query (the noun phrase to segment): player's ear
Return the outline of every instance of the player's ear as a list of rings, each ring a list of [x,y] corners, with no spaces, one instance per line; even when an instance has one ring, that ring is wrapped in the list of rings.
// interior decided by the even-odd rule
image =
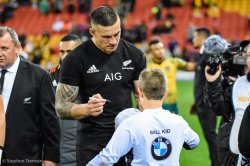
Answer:
[[[139,97],[143,97],[144,95],[141,89],[139,87],[137,88],[138,96]]]
[[[165,91],[163,99],[167,97],[168,93],[168,88],[166,88],[166,91]]]
[[[22,48],[20,43],[19,42],[16,46],[16,53],[17,55],[21,55],[22,53]]]
[[[92,28],[89,28],[89,31],[92,36],[94,36],[95,32],[96,31]]]

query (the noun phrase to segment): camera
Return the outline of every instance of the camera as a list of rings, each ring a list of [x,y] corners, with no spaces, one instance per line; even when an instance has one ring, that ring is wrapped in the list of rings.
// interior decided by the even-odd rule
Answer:
[[[210,68],[208,71],[209,74],[214,75],[218,69],[219,65],[221,65],[222,71],[222,75],[225,77],[232,76],[236,76],[243,75],[244,73],[244,68],[246,64],[246,57],[245,57],[242,55],[243,51],[240,46],[229,46],[223,53],[217,54],[207,54],[207,58],[208,56],[206,63]]]

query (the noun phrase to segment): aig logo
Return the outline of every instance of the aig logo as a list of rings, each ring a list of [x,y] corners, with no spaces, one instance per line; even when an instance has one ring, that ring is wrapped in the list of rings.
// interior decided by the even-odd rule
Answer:
[[[104,81],[106,82],[107,81],[121,80],[122,78],[122,77],[121,73],[117,72],[118,73],[114,73],[106,74]]]

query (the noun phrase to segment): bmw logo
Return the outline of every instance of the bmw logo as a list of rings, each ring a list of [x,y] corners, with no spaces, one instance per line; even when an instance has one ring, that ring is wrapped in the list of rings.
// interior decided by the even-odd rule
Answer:
[[[163,137],[159,137],[155,139],[152,143],[151,149],[151,153],[154,159],[159,160],[163,160],[165,159],[170,155],[172,148],[171,144],[169,140]]]

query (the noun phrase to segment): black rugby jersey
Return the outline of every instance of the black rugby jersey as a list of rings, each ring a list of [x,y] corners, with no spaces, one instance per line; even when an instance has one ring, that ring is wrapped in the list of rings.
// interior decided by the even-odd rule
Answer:
[[[102,51],[95,46],[92,40],[88,40],[72,51],[64,60],[61,69],[61,76],[60,81],[61,83],[80,87],[79,88],[79,92],[83,103],[87,103],[89,97],[95,94],[100,93],[102,97],[111,101],[111,103],[105,102],[103,113],[97,117],[89,117],[82,119],[78,129],[89,136],[112,136],[114,129],[114,119],[117,114],[124,109],[131,107],[131,92],[134,88],[133,81],[138,79],[140,73],[146,66],[146,59],[141,51],[131,44],[123,40],[120,40],[117,50],[110,54],[103,53]]]

